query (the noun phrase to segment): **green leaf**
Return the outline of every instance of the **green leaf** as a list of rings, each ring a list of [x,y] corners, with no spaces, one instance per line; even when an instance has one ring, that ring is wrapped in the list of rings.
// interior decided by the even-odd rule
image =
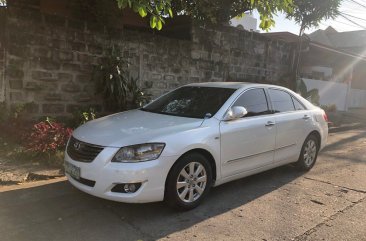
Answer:
[[[164,7],[162,3],[160,3],[157,5],[157,9],[160,11],[162,11]]]
[[[146,10],[142,7],[140,7],[138,11],[141,17],[145,17],[147,14]]]
[[[150,21],[150,26],[151,28],[155,28],[157,24],[157,20],[156,16],[151,16]]]
[[[159,19],[157,22],[156,27],[158,31],[159,29],[159,32],[162,28],[162,21]]]
[[[168,9],[170,17],[173,17],[173,13],[171,8]]]

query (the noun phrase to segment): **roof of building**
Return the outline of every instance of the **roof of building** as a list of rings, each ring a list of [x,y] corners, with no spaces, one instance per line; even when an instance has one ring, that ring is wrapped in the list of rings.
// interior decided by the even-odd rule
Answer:
[[[324,30],[317,30],[312,33],[308,35],[305,35],[308,40],[316,45],[325,49],[332,50],[349,55],[353,57],[361,58],[365,58],[366,54],[366,30],[351,31],[345,32],[338,32],[331,26]],[[273,32],[269,33],[262,33],[262,35],[275,40],[283,41],[289,43],[296,43],[299,39],[298,35],[288,32]]]
[[[308,35],[311,40],[311,41],[330,46],[336,48],[342,49],[347,48],[359,47],[366,46],[366,30],[351,31],[343,32],[338,32],[331,27],[326,28],[328,29],[322,30],[318,30]]]
[[[298,41],[299,37],[298,35],[288,32],[271,32],[267,33],[262,33],[262,35],[268,37],[272,39],[283,41],[287,43],[294,43]]]
[[[327,35],[324,31],[319,29],[309,35],[310,39],[314,42],[316,42],[325,45],[329,46],[333,46],[332,42],[330,40]]]

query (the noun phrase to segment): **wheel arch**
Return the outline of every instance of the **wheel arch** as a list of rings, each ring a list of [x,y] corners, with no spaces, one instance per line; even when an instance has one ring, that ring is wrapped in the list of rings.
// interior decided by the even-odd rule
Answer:
[[[318,146],[319,144],[318,148],[322,147],[321,146],[321,143],[322,139],[319,131],[315,130],[312,131],[312,133],[311,131],[307,137],[311,136],[309,135],[314,135],[318,140]]]
[[[210,164],[212,169],[213,180],[216,180],[217,176],[217,171],[216,162],[214,156],[207,150],[203,148],[195,148],[187,151],[180,156],[173,165],[169,171],[170,173],[170,171],[175,164],[177,162],[184,156],[190,153],[194,153],[192,152],[198,153],[206,157]]]
[[[190,153],[198,153],[206,157],[210,164],[212,169],[212,175],[213,181],[215,181],[217,177],[217,168],[215,159],[211,153],[207,150],[202,148],[196,148],[189,150],[182,154],[174,163],[169,170],[167,177],[173,168],[176,163],[184,156]],[[166,188],[168,178],[166,178],[165,182],[165,186]]]

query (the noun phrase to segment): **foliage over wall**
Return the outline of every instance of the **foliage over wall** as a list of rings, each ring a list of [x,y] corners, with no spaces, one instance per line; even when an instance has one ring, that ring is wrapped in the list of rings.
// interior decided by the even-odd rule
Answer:
[[[203,24],[216,25],[226,23],[231,19],[248,11],[258,10],[260,17],[260,28],[267,30],[275,25],[273,18],[276,13],[281,11],[286,12],[293,12],[293,7],[292,0],[217,0],[203,1],[181,0],[117,0],[118,7],[122,9],[126,8],[130,8],[139,13],[141,17],[150,16],[150,27],[161,30],[165,19],[178,15],[187,15]]]

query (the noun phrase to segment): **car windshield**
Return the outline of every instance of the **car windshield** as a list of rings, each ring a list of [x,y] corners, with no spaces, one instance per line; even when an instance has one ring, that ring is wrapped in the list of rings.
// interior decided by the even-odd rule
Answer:
[[[184,117],[197,118],[204,118],[206,114],[211,114],[211,116],[215,115],[220,108],[226,101],[235,91],[235,89],[225,88],[209,87],[189,86],[185,86],[168,93],[160,98],[154,101],[141,109],[141,110],[155,113],[171,115]]]

